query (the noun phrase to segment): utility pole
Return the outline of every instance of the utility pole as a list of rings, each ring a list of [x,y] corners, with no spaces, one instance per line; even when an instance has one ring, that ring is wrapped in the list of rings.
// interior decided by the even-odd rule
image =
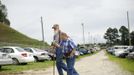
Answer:
[[[44,30],[43,21],[43,17],[41,15],[41,22],[42,34],[42,40],[44,43]]]
[[[129,12],[127,10],[127,17],[128,29],[129,35],[128,33],[129,41],[129,46],[131,46],[131,42],[130,31],[130,27],[129,16]]]
[[[93,40],[94,42],[94,46],[96,43],[96,41],[94,40],[96,40],[94,36]]]
[[[88,32],[88,42],[90,46],[90,32]]]
[[[85,46],[85,36],[84,32],[85,34],[84,29],[84,23],[80,24],[82,25],[83,35],[83,46]]]

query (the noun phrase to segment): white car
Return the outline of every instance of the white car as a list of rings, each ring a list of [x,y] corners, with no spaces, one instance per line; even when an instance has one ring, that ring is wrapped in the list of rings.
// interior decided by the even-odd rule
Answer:
[[[130,51],[128,50],[133,46],[116,46],[112,47],[114,48],[114,54],[115,56],[119,56],[123,53],[126,52]]]
[[[79,51],[75,51],[75,55],[76,57],[80,56],[80,52]]]
[[[0,52],[0,68],[5,65],[9,65],[14,63],[13,62],[11,58],[8,54]]]
[[[50,56],[49,56],[47,51],[42,50],[35,48],[24,48],[25,51],[32,53],[34,58],[36,62],[38,61],[51,60]]]
[[[19,47],[9,46],[4,46],[6,47],[2,47],[0,51],[4,53],[10,54],[9,55],[12,59],[13,60],[13,64],[23,64],[21,63],[26,64],[29,62],[33,62],[34,60],[33,55],[30,53],[25,51],[23,48]]]

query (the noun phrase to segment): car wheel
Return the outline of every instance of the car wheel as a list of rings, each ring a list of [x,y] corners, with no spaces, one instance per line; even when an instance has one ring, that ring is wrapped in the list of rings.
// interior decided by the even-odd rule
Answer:
[[[44,62],[46,60],[37,60],[40,62]]]
[[[27,63],[21,63],[21,65],[27,65]]]
[[[19,61],[15,58],[11,59],[13,60],[13,64],[18,65],[19,65]]]
[[[37,57],[34,57],[34,61],[37,62],[39,61]]]

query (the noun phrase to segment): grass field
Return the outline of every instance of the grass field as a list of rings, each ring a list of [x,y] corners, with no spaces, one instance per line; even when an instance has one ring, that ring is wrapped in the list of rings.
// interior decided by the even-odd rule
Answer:
[[[26,65],[12,65],[6,66],[2,66],[2,69],[0,70],[0,75],[1,75],[2,72],[2,74],[5,73],[17,73],[22,71],[31,70],[45,69],[51,66],[52,66],[53,62],[51,61],[46,61],[44,62],[38,62],[34,63],[33,61],[33,63],[29,63]]]
[[[0,22],[0,46],[5,45],[3,46],[7,45],[2,43],[4,42],[7,43],[8,46],[8,43],[12,43],[16,45],[17,44],[26,45],[24,46],[28,45],[29,47],[29,45],[34,47],[41,46],[47,47],[48,45],[46,42],[44,43],[41,41],[31,38],[27,36],[12,28],[4,24],[1,24]]]
[[[107,55],[111,61],[115,62],[121,66],[122,69],[123,67],[123,69],[128,71],[132,73],[133,75],[134,73],[134,60],[132,60],[125,58],[121,58],[114,56],[110,54],[107,54]]]

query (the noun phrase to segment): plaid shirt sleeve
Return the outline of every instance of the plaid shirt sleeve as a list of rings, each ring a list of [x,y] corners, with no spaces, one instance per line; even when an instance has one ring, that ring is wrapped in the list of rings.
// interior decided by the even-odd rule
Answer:
[[[71,40],[68,42],[68,44],[71,50],[77,47],[75,43]]]

